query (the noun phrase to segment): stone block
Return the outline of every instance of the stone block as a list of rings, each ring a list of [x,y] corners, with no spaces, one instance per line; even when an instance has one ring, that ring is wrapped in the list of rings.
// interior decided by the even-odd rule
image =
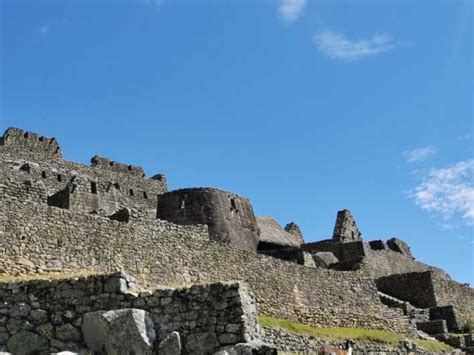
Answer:
[[[45,339],[38,335],[32,332],[24,330],[21,330],[12,336],[7,342],[7,347],[10,352],[14,354],[35,354],[44,351],[48,350],[49,346],[49,342]]]
[[[108,353],[123,353],[152,354],[156,334],[153,322],[149,313],[143,310],[135,309],[121,309],[106,312],[102,311],[87,313],[83,316],[82,330],[85,342],[89,348],[95,351],[99,351],[104,350]]]
[[[201,355],[211,354],[216,351],[219,345],[217,338],[215,333],[209,332],[202,333],[197,333],[191,334],[186,338],[185,345],[185,349],[188,353],[193,354],[203,354]]]
[[[179,333],[175,331],[176,332],[173,332],[160,342],[158,346],[158,355],[180,355],[182,351],[181,339]]]

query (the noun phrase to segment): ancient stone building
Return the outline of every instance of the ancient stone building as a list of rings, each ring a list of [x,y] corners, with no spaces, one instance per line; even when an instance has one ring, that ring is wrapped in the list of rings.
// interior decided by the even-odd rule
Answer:
[[[210,188],[195,188],[191,189],[182,189],[162,194],[158,197],[157,218],[182,225],[187,225],[204,224],[208,226],[209,236],[211,240],[230,245],[237,248],[254,252],[257,250],[257,246],[259,239],[259,233],[255,216],[249,200],[232,193]]]
[[[361,234],[358,229],[355,221],[352,216],[351,212],[348,210],[342,210],[338,212],[334,229],[333,235],[333,239],[343,243],[347,242],[351,242],[361,240]]]
[[[362,327],[415,335],[421,330],[447,342],[452,340],[447,332],[455,332],[474,319],[474,289],[453,280],[442,270],[415,260],[407,244],[398,238],[364,241],[352,215],[347,209],[338,212],[332,238],[306,243],[298,226],[290,222],[284,229],[273,218],[255,216],[250,200],[233,193],[211,188],[194,188],[169,191],[163,173],[147,178],[142,168],[95,156],[89,166],[64,160],[57,139],[44,137],[10,127],[0,139],[0,275],[88,272],[96,275],[89,278],[50,282],[0,283],[0,351],[24,352],[26,343],[37,351],[56,351],[99,346],[113,349],[118,344],[156,353],[165,346],[179,346],[179,354],[211,354],[227,347],[250,347],[263,349],[253,341],[268,341],[278,348],[299,351],[309,350],[296,344],[309,344],[306,340],[270,330],[259,332],[256,313],[315,326]],[[104,344],[91,340],[90,329],[105,332],[99,325],[113,318],[129,323],[132,318],[143,322],[131,326],[154,329],[150,335],[128,345],[109,334]],[[145,287],[160,287],[160,291],[146,292],[130,289],[132,282],[126,277],[109,276],[118,269],[131,274]],[[120,322],[111,323],[116,330],[121,334]],[[456,347],[469,347],[467,340]],[[191,286],[196,283],[213,285]]]

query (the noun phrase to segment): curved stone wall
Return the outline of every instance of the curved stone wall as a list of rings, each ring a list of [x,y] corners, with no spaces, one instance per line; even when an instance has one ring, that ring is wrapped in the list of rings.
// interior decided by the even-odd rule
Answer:
[[[207,224],[209,228],[209,235],[211,240],[232,246],[236,248],[256,252],[259,238],[258,228],[255,215],[249,200],[232,193],[216,189],[208,188],[193,188],[177,190],[162,194],[158,196],[157,218],[175,223],[184,225],[195,224]]]

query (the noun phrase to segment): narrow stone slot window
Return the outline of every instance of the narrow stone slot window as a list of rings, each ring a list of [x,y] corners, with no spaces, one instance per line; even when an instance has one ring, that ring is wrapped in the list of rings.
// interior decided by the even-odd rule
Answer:
[[[91,182],[91,193],[93,194],[97,194],[97,183],[95,182]]]
[[[181,200],[180,207],[180,209],[184,209],[185,207],[185,201],[183,200]]]
[[[148,199],[148,196],[146,192],[144,190],[143,193],[143,197],[144,199]]]
[[[120,190],[120,186],[119,183],[114,183],[114,185],[115,189]]]
[[[236,208],[236,206],[235,199],[231,198],[230,200],[231,206],[231,208],[235,210]]]
[[[47,178],[47,176],[46,171],[42,171],[41,173],[41,177],[43,178]]]
[[[133,189],[129,189],[129,194],[130,196],[134,196],[134,192]]]
[[[61,174],[57,174],[57,181],[61,182],[62,180],[62,175]]]

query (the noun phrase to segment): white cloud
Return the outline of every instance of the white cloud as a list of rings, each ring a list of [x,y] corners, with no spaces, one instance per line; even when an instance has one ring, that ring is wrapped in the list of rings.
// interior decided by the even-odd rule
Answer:
[[[321,31],[316,34],[314,38],[317,48],[329,58],[336,59],[348,62],[358,60],[362,58],[375,55],[392,50],[396,47],[396,43],[394,43],[392,36],[385,34],[377,34],[367,39],[351,40],[339,33],[332,31]]]
[[[40,33],[44,35],[48,33],[50,30],[50,26],[48,25],[44,25],[39,28]]]
[[[474,225],[474,183],[473,179],[474,169],[474,160],[465,160],[457,163],[446,168],[437,169],[433,169],[423,177],[422,182],[409,194],[421,208],[427,211],[439,214],[446,220],[455,217],[460,217],[468,225]]]
[[[283,20],[287,22],[292,22],[299,18],[302,13],[304,9],[306,4],[306,0],[280,0],[280,5],[278,11]]]
[[[431,145],[426,147],[418,148],[414,149],[403,152],[403,155],[408,163],[420,162],[426,160],[430,157],[437,152],[438,148],[435,146]]]

